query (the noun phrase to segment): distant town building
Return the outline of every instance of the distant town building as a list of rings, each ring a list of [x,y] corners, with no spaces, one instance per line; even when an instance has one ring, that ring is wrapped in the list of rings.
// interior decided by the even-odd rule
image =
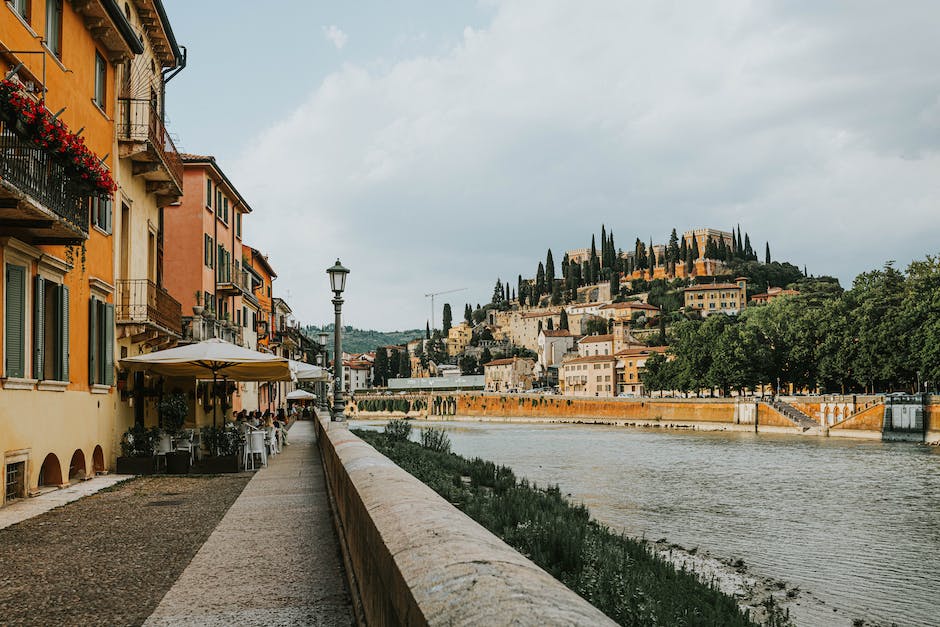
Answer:
[[[738,315],[746,306],[746,287],[747,279],[743,277],[736,278],[734,283],[720,283],[696,285],[685,289],[685,308],[699,311],[703,317],[718,313],[723,313],[729,315]]]
[[[791,289],[787,289],[776,287],[769,287],[766,293],[758,294],[754,295],[751,299],[751,302],[756,305],[760,305],[765,304],[775,299],[780,297],[798,295],[799,291]]]
[[[659,308],[653,305],[638,301],[612,303],[600,306],[597,311],[597,315],[601,317],[616,321],[628,321],[632,320],[635,314],[642,314],[648,317],[652,317],[659,314]]]
[[[584,397],[609,397],[615,394],[617,381],[616,368],[618,359],[612,355],[592,355],[567,359],[562,365],[559,379],[562,393],[567,396]]]
[[[516,357],[493,360],[484,365],[484,390],[492,392],[521,391],[531,389],[534,376],[535,362],[531,359]]]
[[[627,349],[614,354],[618,358],[617,371],[617,395],[645,396],[646,392],[641,380],[641,376],[647,359],[654,354],[663,354],[667,351],[667,347],[645,347]]]
[[[459,324],[451,327],[446,340],[447,351],[449,356],[454,357],[463,353],[466,348],[469,344],[472,338],[472,327],[464,321]]]
[[[613,334],[604,334],[602,335],[595,335],[582,337],[577,343],[577,351],[579,356],[583,357],[604,355],[608,356],[613,354],[613,350],[614,338]]]

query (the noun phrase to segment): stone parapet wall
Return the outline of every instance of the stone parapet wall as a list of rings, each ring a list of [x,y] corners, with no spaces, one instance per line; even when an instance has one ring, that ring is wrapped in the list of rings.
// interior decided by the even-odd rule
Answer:
[[[517,624],[522,625],[614,625],[605,615],[350,432],[345,423],[317,422],[318,438],[328,487],[332,496],[341,539],[366,624],[387,625]]]
[[[655,399],[587,398],[556,396],[522,395],[463,394],[456,396],[456,416],[472,417],[493,416],[535,418],[567,418],[588,419],[607,418],[616,420],[685,421],[735,424],[735,401],[727,399]]]

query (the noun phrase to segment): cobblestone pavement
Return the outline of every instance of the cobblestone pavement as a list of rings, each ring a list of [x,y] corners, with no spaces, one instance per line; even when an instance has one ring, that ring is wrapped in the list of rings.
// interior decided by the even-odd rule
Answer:
[[[175,582],[251,478],[249,474],[204,477],[154,476],[131,480],[0,530],[0,625],[137,625],[144,621]]]
[[[148,620],[146,625],[353,625],[354,620],[337,539],[333,525],[319,453],[314,440],[313,422],[308,421],[295,422],[290,431],[290,445],[270,461],[269,466],[256,474]]]
[[[100,491],[132,478],[132,475],[104,475],[80,482],[63,489],[56,489],[36,497],[19,499],[13,503],[0,508],[0,529],[10,526]]]

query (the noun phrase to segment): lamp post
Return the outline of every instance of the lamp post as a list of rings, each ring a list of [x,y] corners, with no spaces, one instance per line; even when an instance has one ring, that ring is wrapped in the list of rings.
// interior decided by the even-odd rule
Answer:
[[[321,365],[324,369],[328,369],[329,363],[328,352],[327,347],[328,335],[325,331],[321,331],[318,336],[322,347],[322,352],[320,356],[321,360]],[[320,398],[320,407],[323,412],[328,410],[328,398],[329,391],[327,382],[321,382],[319,386]]]
[[[333,420],[339,422],[345,421],[344,410],[345,403],[342,394],[343,372],[341,327],[342,329],[341,312],[343,302],[342,295],[349,270],[342,266],[338,258],[335,265],[327,269],[330,280],[331,288],[334,293],[333,303],[335,315],[334,330],[334,383],[333,406]]]

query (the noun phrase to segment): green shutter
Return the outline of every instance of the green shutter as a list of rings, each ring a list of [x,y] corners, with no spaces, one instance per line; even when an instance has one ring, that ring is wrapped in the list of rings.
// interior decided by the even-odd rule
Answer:
[[[69,344],[70,338],[69,332],[70,318],[69,306],[70,302],[69,293],[69,288],[60,284],[57,294],[58,294],[59,315],[58,319],[59,325],[59,340],[58,347],[60,352],[57,373],[58,380],[63,381],[70,381],[69,360],[70,348]]]
[[[12,378],[23,378],[25,374],[25,329],[26,267],[8,264],[6,267],[5,334],[6,360],[4,376]]]
[[[104,339],[105,344],[103,348],[104,360],[104,364],[103,383],[110,386],[114,385],[114,351],[115,319],[114,315],[115,309],[114,305],[109,303],[104,303],[104,328],[101,334]]]
[[[89,342],[88,346],[89,364],[89,384],[92,385],[100,382],[98,366],[99,362],[99,348],[100,344],[99,339],[98,310],[98,300],[93,296],[89,302]]]
[[[44,380],[44,359],[45,353],[44,349],[45,337],[45,292],[46,282],[41,276],[34,276],[34,298],[33,353],[33,378],[40,380]]]

